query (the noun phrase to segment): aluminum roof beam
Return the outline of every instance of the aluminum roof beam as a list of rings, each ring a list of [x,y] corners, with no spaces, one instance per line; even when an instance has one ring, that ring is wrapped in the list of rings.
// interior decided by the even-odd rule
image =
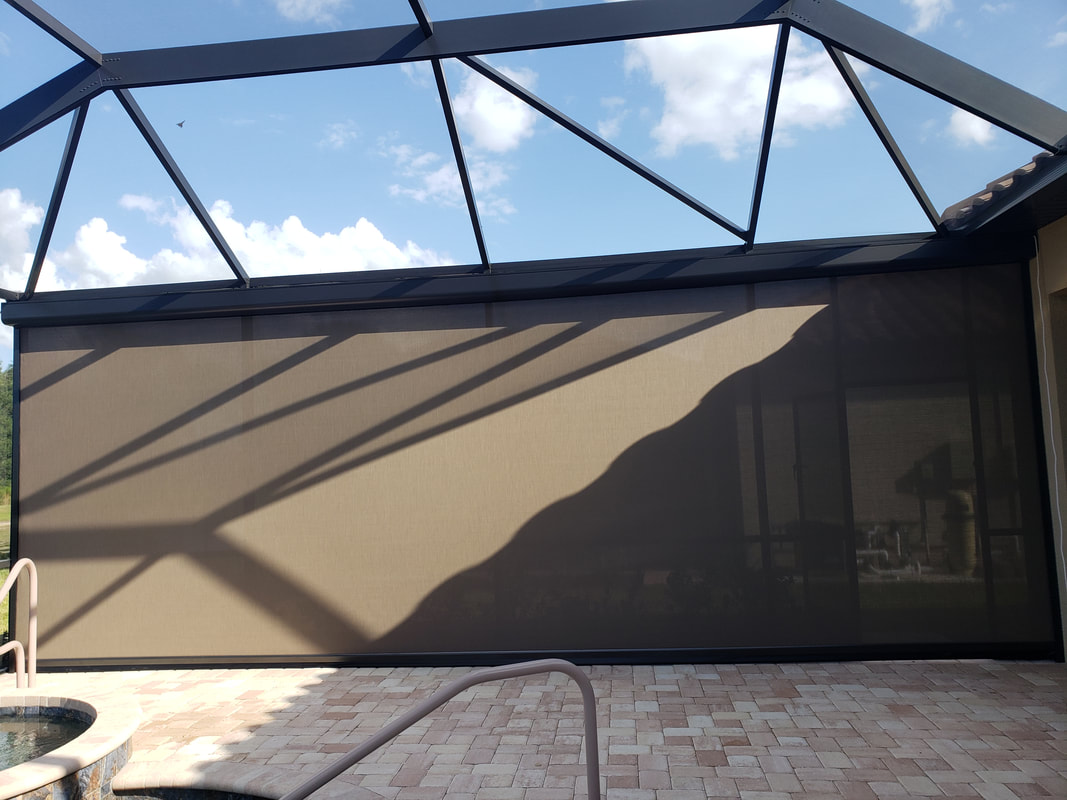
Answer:
[[[419,24],[268,39],[121,52],[105,54],[99,75],[95,63],[79,84],[68,70],[63,82],[27,103],[20,100],[0,110],[0,149],[27,131],[68,112],[87,96],[106,88],[129,88],[397,63],[629,39],[788,22],[810,34],[889,73],[1043,147],[1055,150],[1067,142],[1067,112],[832,0],[717,0],[713,3],[688,0],[633,0],[623,3],[608,3],[436,22],[429,38]]]
[[[181,194],[230,269],[241,283],[246,286],[250,285],[249,277],[214,222],[206,208],[201,201],[141,109],[128,90],[117,90],[115,94]]]
[[[430,19],[422,0],[409,0],[410,5],[420,27],[426,37],[433,36],[433,24]]]
[[[674,197],[739,238],[744,239],[746,234],[740,227],[614,146],[602,138],[479,59],[472,57],[460,57],[460,61],[532,107],[542,114],[648,181],[664,192]]]
[[[431,61],[441,106],[453,151],[455,162],[478,251],[482,269],[487,272],[491,271],[491,265],[484,237],[484,231],[480,219],[469,170],[455,118],[454,111],[441,60],[436,58]],[[434,36],[434,27],[422,0],[408,0],[423,36],[428,38]]]
[[[76,126],[90,100],[108,89],[116,94],[240,282],[249,287],[252,282],[130,93],[129,88],[421,61],[431,61],[484,271],[490,264],[470,178],[441,65],[444,58],[459,59],[573,133],[735,235],[751,250],[755,238],[790,26],[820,39],[926,215],[939,233],[944,230],[937,213],[845,57],[845,52],[1040,146],[1062,151],[1067,139],[1067,113],[833,0],[639,0],[489,16],[432,23],[421,0],[408,0],[417,24],[302,36],[101,54],[30,0],[6,0],[13,7],[80,56],[83,61],[0,110],[0,151],[77,108]],[[781,26],[765,115],[763,134],[747,230],[732,223],[478,59],[474,55],[642,38],[772,24]],[[30,296],[44,260],[39,248],[26,293]],[[62,193],[58,183],[48,215],[54,223]],[[77,136],[65,155],[61,174],[69,171]]]
[[[89,62],[82,62],[53,78],[0,110],[0,152],[69,113],[86,101],[105,91],[104,80],[108,75],[105,71]]]
[[[827,43],[826,49],[836,67],[892,160],[933,227],[939,231],[942,227],[942,221],[939,214],[869,96],[844,53]]]
[[[777,108],[783,76],[788,44],[790,25],[781,25],[777,40],[770,84],[765,112],[765,116],[750,207],[748,227],[744,237],[747,246],[751,248],[754,244],[763,194]]]
[[[88,100],[75,110],[71,123],[49,205],[45,217],[25,289],[21,299],[28,299],[34,294],[39,277],[41,273],[61,206],[88,110]]]
[[[623,3],[606,3],[433,22],[433,36],[428,38],[418,24],[245,41],[108,53],[108,66],[125,87],[194,82],[375,65],[613,41],[772,23],[781,20],[781,8],[790,6],[788,0],[717,0],[708,3],[689,0],[633,0]]]
[[[102,57],[104,67],[90,59],[0,110],[0,151],[69,112],[81,102],[109,89],[211,81],[408,62],[489,53],[600,42],[762,24],[777,18],[787,0],[716,0],[715,4],[685,0],[634,0],[624,2],[517,13],[431,23],[428,17],[418,24],[234,42],[110,53]],[[421,0],[409,0],[418,18]],[[424,24],[432,29],[433,36],[426,35]],[[21,0],[5,0],[13,5]]]
[[[789,18],[798,27],[850,54],[944,100],[968,111],[1037,145],[1054,151],[1067,146],[1067,112],[834,0],[791,0]]]
[[[491,263],[485,243],[483,229],[480,220],[469,171],[457,126],[443,68],[439,60],[433,60],[432,65],[434,74],[460,180],[478,249],[482,267],[487,271],[491,271]]]

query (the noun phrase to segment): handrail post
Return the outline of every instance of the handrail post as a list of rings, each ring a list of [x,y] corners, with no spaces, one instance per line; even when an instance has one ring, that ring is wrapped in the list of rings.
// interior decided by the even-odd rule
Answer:
[[[573,663],[559,659],[544,659],[474,671],[439,689],[412,709],[389,723],[369,738],[296,788],[282,796],[279,800],[305,800],[309,795],[329,782],[455,696],[477,684],[540,673],[559,672],[567,675],[578,684],[583,697],[588,795],[589,800],[600,800],[599,761],[595,701],[592,685],[585,673]]]
[[[0,648],[0,655],[14,649],[16,653],[16,687],[23,688],[24,681],[30,689],[36,687],[37,643],[38,621],[38,574],[34,562],[28,558],[21,558],[12,565],[8,576],[0,589],[0,598],[6,597],[15,585],[23,570],[27,572],[29,583],[28,621],[27,641],[24,654],[22,645],[16,639]],[[22,669],[23,659],[26,665],[24,675]]]
[[[27,644],[27,676],[29,688],[35,688],[36,684],[37,664],[38,616],[38,575],[36,567],[29,558],[25,559],[27,572],[29,580],[29,598]]]

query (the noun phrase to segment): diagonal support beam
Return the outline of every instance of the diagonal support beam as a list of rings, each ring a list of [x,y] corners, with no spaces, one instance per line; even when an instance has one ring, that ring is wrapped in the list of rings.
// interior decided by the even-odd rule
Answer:
[[[790,20],[799,28],[827,43],[1039,146],[1054,151],[1067,146],[1067,112],[888,26],[862,14],[835,0],[793,0],[789,9]]]
[[[103,57],[101,53],[51,15],[32,0],[6,0],[7,3],[51,36],[70,49],[83,59],[93,63],[98,66],[103,63]]]
[[[825,45],[829,55],[854,96],[887,152],[932,225],[937,230],[943,229],[940,215],[931,201],[855,72],[844,53],[831,45]]]
[[[409,0],[409,3],[418,22],[420,28],[425,36],[429,37],[433,35],[433,26],[422,0]]]
[[[764,189],[775,120],[783,76],[788,44],[790,25],[784,24],[780,28],[777,40],[760,147],[750,209],[748,229],[744,237],[747,247],[751,248],[754,244]]]
[[[87,62],[81,62],[4,107],[0,111],[0,152],[48,125],[104,91],[108,72]]]
[[[234,274],[246,287],[250,285],[250,280],[246,272],[218,229],[210,215],[141,109],[128,90],[120,89],[115,94],[181,194]]]
[[[33,296],[50,244],[83,129],[89,104],[87,100],[75,110],[64,149],[49,205],[43,223],[42,229],[22,299],[28,299]]]
[[[469,171],[458,130],[445,76],[440,61],[434,60],[432,64],[441,104],[454,154],[455,160],[479,253],[481,263],[486,272],[491,272],[492,268],[484,238],[484,232],[480,220]]]
[[[473,57],[463,56],[460,61],[532,107],[536,110],[670,195],[674,197],[739,238],[745,239],[745,233],[743,229],[617,148],[557,109],[550,105],[480,59]]]

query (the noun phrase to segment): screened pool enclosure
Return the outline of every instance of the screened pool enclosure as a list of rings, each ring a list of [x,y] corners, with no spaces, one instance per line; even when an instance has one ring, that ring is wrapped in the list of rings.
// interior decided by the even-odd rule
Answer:
[[[1058,371],[1037,368],[1046,306],[1034,259],[1066,274],[1064,111],[832,0],[633,0],[450,19],[422,0],[389,4],[389,24],[288,36],[104,51],[72,23],[29,0],[6,4],[73,54],[76,62],[0,108],[0,157],[66,125],[58,167],[18,284],[4,287],[3,321],[15,329],[16,439],[12,555],[33,557],[41,572],[42,664],[485,663],[531,652],[616,661],[952,656],[1062,657],[1055,474],[1047,467],[1057,409],[1041,396]],[[322,73],[371,74],[419,76],[443,136],[452,221],[443,227],[470,237],[466,260],[408,243],[417,260],[325,269],[250,244],[252,232],[197,186],[211,171],[184,167],[185,134],[200,121],[159,104],[157,92],[218,85],[230,91]],[[715,181],[653,169],[651,150],[631,153],[564,103],[550,104],[507,59],[610,46],[637,59],[636,45],[757,32],[768,45],[747,195],[727,213],[700,192]],[[522,208],[506,218],[477,135],[464,127],[463,81],[481,81],[563,138],[715,231],[695,247],[687,227],[674,248],[585,250],[548,226],[525,232]],[[776,128],[793,118],[790,52],[824,60],[924,231],[769,239],[763,212],[778,169],[799,216],[811,185],[792,182],[791,150],[771,148]],[[186,277],[159,283],[160,261],[114,281],[75,275],[53,242],[94,114],[106,104],[108,119],[122,118],[169,182],[199,243],[167,263],[191,270]],[[1043,155],[994,187],[940,212],[878,104],[880,79],[961,109]],[[637,235],[605,208],[598,221],[611,243]],[[550,184],[562,204],[585,188],[578,177]],[[281,152],[261,170],[300,173]],[[523,235],[543,257],[499,258],[520,250]],[[308,95],[317,106],[344,104],[344,95]]]

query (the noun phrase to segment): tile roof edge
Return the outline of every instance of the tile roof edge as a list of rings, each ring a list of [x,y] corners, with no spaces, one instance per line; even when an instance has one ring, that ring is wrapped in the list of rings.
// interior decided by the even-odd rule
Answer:
[[[941,215],[942,224],[950,232],[976,229],[993,218],[1025,199],[1067,170],[1067,153],[1062,152],[1054,153],[1046,150],[1036,154],[1030,162],[988,183],[984,189],[947,207]]]

